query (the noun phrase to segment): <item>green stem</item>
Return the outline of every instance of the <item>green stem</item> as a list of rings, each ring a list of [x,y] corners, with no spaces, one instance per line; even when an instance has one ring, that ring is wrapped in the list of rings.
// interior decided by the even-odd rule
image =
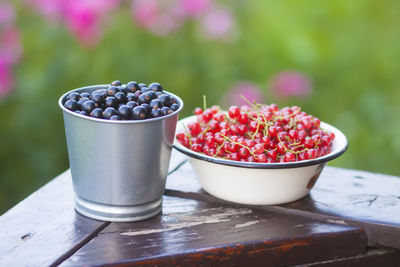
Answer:
[[[256,130],[251,139],[252,140],[254,140],[255,135],[258,133],[260,124],[259,115],[259,110],[257,106],[257,126]]]
[[[239,96],[252,107],[255,108],[258,106],[256,105],[255,105],[248,100],[247,98],[242,95]]]
[[[185,131],[185,133],[188,137],[190,146],[192,146],[191,137],[192,139],[192,137],[188,131],[185,125],[182,123],[182,125]]]
[[[242,144],[234,141],[230,138],[220,133],[224,138],[225,139],[232,143],[236,144],[243,147],[247,149],[251,155],[255,157],[256,156],[251,150],[249,147]]]

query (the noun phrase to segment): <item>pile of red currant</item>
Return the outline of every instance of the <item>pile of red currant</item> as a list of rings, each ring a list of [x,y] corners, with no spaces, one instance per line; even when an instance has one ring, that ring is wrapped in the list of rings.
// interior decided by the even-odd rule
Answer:
[[[331,151],[332,143],[335,137],[333,133],[321,129],[319,119],[302,111],[300,107],[294,106],[280,109],[276,104],[266,105],[255,104],[250,106],[231,106],[226,113],[217,106],[204,109],[197,107],[194,111],[197,120],[184,126],[186,132],[177,134],[176,138],[182,145],[196,152],[204,153],[209,156],[237,161],[269,163],[292,162],[313,159],[327,154]]]

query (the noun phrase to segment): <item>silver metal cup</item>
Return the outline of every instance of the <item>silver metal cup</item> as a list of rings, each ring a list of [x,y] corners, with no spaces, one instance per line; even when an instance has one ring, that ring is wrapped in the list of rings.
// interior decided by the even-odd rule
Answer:
[[[135,120],[115,121],[95,118],[78,114],[67,109],[63,106],[70,92],[86,92],[90,93],[98,89],[106,89],[109,85],[97,85],[79,88],[66,93],[59,100],[59,105],[63,112],[69,159],[75,197],[75,208],[77,212],[88,217],[101,220],[122,222],[143,220],[154,216],[161,212],[162,204],[162,195],[164,191],[174,136],[179,113],[183,107],[183,101],[178,97],[168,92],[167,93],[175,98],[179,104],[179,109],[173,113],[162,117],[143,120]]]

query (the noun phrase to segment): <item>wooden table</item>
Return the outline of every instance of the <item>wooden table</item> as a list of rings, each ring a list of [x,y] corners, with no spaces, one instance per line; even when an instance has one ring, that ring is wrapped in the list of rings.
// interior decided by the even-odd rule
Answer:
[[[74,211],[72,186],[69,169],[0,217],[0,266],[79,266],[108,265],[129,266],[133,265],[150,266],[190,266],[194,265],[207,266],[221,265],[228,266],[400,266],[400,177],[396,177],[331,167],[326,167],[310,195],[297,202],[275,206],[248,206],[232,204],[212,197],[202,190],[189,164],[184,156],[174,152],[172,158],[164,199],[162,214],[145,221],[129,223],[113,223],[97,221],[81,216]]]

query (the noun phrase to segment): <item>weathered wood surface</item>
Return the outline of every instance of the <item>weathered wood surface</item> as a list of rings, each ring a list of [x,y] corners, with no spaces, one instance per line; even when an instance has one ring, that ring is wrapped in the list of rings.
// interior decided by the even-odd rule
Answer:
[[[366,245],[366,236],[362,229],[358,227],[338,225],[320,222],[301,217],[257,210],[246,207],[231,205],[215,204],[193,200],[164,196],[163,214],[149,220],[135,223],[112,223],[60,266],[86,265],[93,266],[106,264],[125,265],[139,265],[143,266],[164,265],[173,266],[182,264],[211,265],[219,264],[240,266],[248,263],[250,267],[261,263],[265,266],[274,266],[296,264],[326,260],[342,257],[361,255],[365,253]]]
[[[69,170],[53,180],[0,217],[0,266],[46,266],[58,263],[65,259],[82,246],[98,232],[109,224],[107,223],[89,219],[78,214],[74,211],[72,187]]]
[[[380,248],[373,248],[368,250],[366,254],[351,257],[343,258],[337,258],[333,260],[303,264],[304,265],[291,266],[294,267],[340,267],[344,266],[349,267],[398,267],[400,262],[400,252],[399,250]]]
[[[373,223],[400,226],[400,177],[396,177],[392,176],[339,168],[328,167],[323,172],[315,187],[307,198],[306,197],[301,209],[317,212],[322,212],[347,218],[353,218]],[[298,203],[294,202],[285,206],[295,209]]]
[[[70,171],[67,170],[0,217],[0,266],[13,266],[17,265],[36,266],[40,266],[57,265],[71,255],[90,240],[90,239],[110,223],[103,222],[84,217],[74,211],[73,191]],[[170,166],[171,171],[178,167],[184,158],[175,151]]]
[[[183,155],[173,152],[165,199],[163,207],[163,214],[146,221],[130,223],[112,223],[96,221],[77,214],[73,208],[73,194],[69,170],[65,172],[0,217],[0,266],[95,265],[114,263],[121,265],[139,264],[148,265],[202,264],[207,265],[252,265],[258,263],[276,265],[349,266],[365,266],[371,262],[379,266],[396,266],[400,251],[380,248],[367,250],[366,237],[370,245],[400,248],[399,213],[399,179],[395,177],[327,167],[309,196],[299,201],[279,206],[247,206],[228,203],[209,195],[202,190],[190,166]]]
[[[302,199],[291,203],[277,206],[258,206],[262,209],[278,211],[341,224],[349,224],[361,226],[365,229],[368,235],[370,245],[394,247],[400,249],[400,178],[398,177],[332,167],[326,167],[309,195]],[[217,199],[203,191],[189,162],[185,162],[179,169],[168,177],[166,195],[185,197],[207,201],[227,202]]]

